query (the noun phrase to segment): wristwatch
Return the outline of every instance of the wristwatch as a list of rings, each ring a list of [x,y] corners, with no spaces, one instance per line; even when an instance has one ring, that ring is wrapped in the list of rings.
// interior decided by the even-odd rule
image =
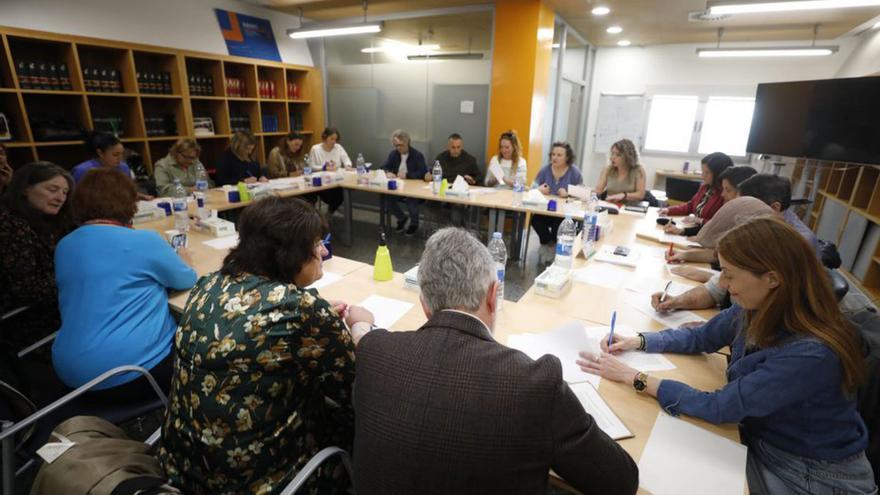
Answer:
[[[643,392],[646,390],[647,386],[648,375],[643,372],[638,372],[635,376],[633,383],[633,387],[635,391],[639,392]]]

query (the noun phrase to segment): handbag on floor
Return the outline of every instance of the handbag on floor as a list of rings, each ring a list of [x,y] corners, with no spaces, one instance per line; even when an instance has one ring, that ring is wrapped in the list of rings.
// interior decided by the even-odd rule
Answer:
[[[32,486],[31,495],[56,495],[62,493],[68,495],[161,495],[181,495],[180,491],[167,484],[167,478],[157,458],[150,453],[151,446],[145,443],[129,439],[121,429],[103,419],[90,416],[77,416],[62,422],[53,431],[43,456],[46,461],[41,467]]]

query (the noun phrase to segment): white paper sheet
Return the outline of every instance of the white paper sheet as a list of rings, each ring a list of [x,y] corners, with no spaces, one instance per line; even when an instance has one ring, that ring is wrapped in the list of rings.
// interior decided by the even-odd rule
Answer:
[[[504,184],[504,175],[503,170],[498,162],[492,162],[489,168],[489,170],[493,175],[499,184]]]
[[[617,246],[609,245],[604,245],[599,248],[594,258],[596,261],[636,268],[642,252],[636,247],[629,247],[629,253],[625,256],[614,254],[614,252]]]
[[[640,486],[655,495],[742,495],[745,489],[747,448],[743,445],[715,434],[660,411],[642,454],[639,464]]]
[[[380,328],[388,329],[409,311],[413,307],[412,303],[376,295],[372,295],[362,301],[359,305],[367,309],[373,313],[375,320],[375,325]]]
[[[586,411],[592,416],[599,428],[613,439],[618,440],[625,438],[629,438],[633,436],[630,430],[626,427],[615,413],[614,413],[592,385],[588,383],[573,384],[570,387],[581,403]]]
[[[683,265],[677,264],[667,264],[665,265],[667,273],[671,276],[683,278],[691,280],[687,277],[685,277],[674,272],[678,268],[684,267]],[[688,266],[695,270],[704,272],[712,276],[721,272],[707,268]]]
[[[598,388],[600,380],[599,376],[583,372],[577,364],[578,353],[583,350],[588,350],[592,345],[582,324],[576,321],[572,321],[556,329],[539,334],[531,333],[512,335],[508,338],[507,346],[522,351],[533,359],[537,359],[546,354],[550,354],[559,358],[562,367],[563,379],[569,383],[589,382]]]
[[[661,354],[651,353],[647,353],[639,351],[627,351],[614,356],[625,364],[633,368],[643,372],[661,371],[675,369],[675,365]],[[586,350],[595,354],[601,351],[600,343],[602,339],[606,339],[610,331],[610,326],[585,327],[590,346]],[[626,325],[615,325],[615,334],[628,337],[634,337],[638,333]]]
[[[312,284],[306,287],[312,289],[320,289],[336,282],[343,279],[344,277],[340,275],[330,272],[324,270],[323,276]]]
[[[590,188],[582,185],[570,185],[568,188],[568,194],[573,197],[580,200],[585,201],[589,201],[591,193]],[[583,216],[581,214],[581,219]]]
[[[619,289],[634,273],[605,263],[589,263],[587,266],[574,270],[572,274],[575,281],[578,282],[613,289]]]
[[[637,237],[668,245],[671,243],[678,247],[692,248],[697,247],[702,247],[699,243],[689,240],[686,236],[667,234],[661,230],[657,229],[649,229],[645,230],[641,230],[636,233]]]
[[[662,292],[669,281],[655,278],[640,278],[633,279],[627,284],[626,289],[644,295],[650,296],[656,292]],[[667,292],[668,296],[679,296],[693,287],[679,282],[672,281]]]
[[[663,313],[660,313],[654,310],[649,297],[641,294],[630,294],[627,298],[627,303],[639,311],[664,325],[668,328],[677,328],[685,323],[697,321],[707,321],[693,312],[680,310]]]
[[[238,233],[222,237],[221,237],[207,241],[204,241],[203,244],[214,249],[221,250],[227,250],[236,247],[239,241]]]

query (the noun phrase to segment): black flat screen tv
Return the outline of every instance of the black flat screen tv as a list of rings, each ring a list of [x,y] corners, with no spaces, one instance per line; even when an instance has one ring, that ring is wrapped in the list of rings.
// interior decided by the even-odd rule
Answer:
[[[868,164],[880,164],[880,77],[864,77],[837,79],[758,84],[755,107],[746,151],[751,153]]]

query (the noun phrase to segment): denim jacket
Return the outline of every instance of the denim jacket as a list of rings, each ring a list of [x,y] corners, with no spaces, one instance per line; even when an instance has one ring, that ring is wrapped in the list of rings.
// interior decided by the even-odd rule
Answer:
[[[648,352],[669,352],[691,354],[716,351],[728,344],[732,350],[727,372],[728,384],[715,392],[704,392],[673,380],[662,380],[656,397],[664,410],[673,415],[686,414],[714,423],[741,423],[745,433],[754,438],[760,438],[779,449],[808,458],[822,460],[839,460],[861,452],[866,448],[868,437],[867,429],[857,411],[854,397],[846,395],[842,388],[842,368],[838,356],[825,344],[813,338],[792,336],[777,345],[765,348],[747,348],[744,336],[743,310],[735,305],[719,314],[702,326],[690,329],[670,329],[655,333],[644,333]]]

